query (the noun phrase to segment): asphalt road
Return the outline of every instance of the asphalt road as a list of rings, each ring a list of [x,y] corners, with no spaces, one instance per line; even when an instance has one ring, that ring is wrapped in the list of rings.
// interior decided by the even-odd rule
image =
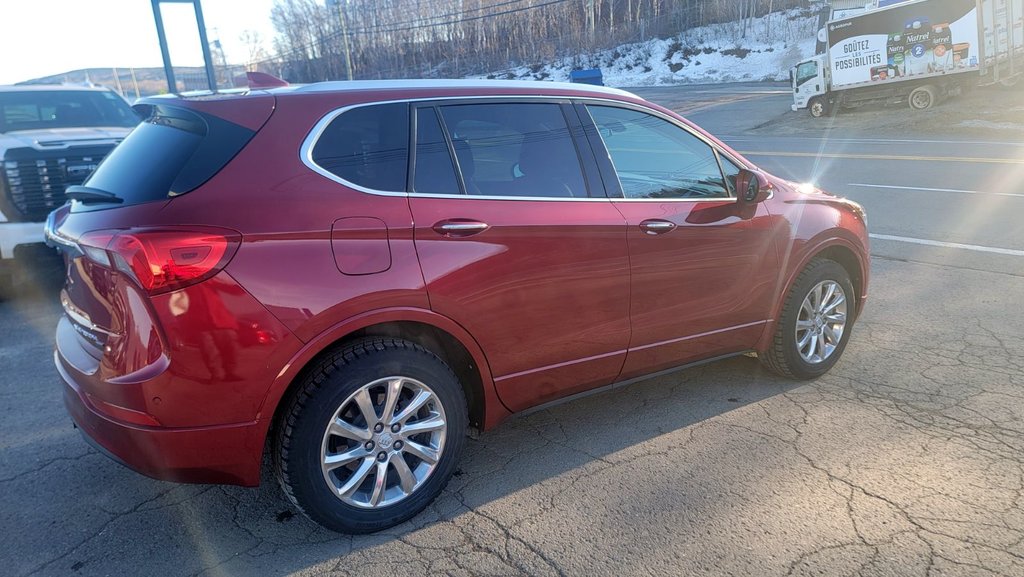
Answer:
[[[866,206],[874,239],[871,299],[842,360],[829,375],[805,384],[778,379],[760,370],[756,360],[744,357],[671,375],[512,420],[470,441],[462,467],[442,497],[421,516],[389,532],[363,537],[340,536],[320,529],[293,511],[272,482],[259,489],[176,485],[145,479],[94,453],[68,424],[51,364],[51,336],[57,309],[50,298],[23,298],[0,306],[0,575],[422,575],[870,575],[917,576],[1024,575],[1024,306],[1024,242],[1019,215],[1024,214],[1024,147],[899,134],[772,137],[752,130],[788,105],[788,97],[771,86],[659,88],[641,93],[685,112],[772,172],[850,196]]]

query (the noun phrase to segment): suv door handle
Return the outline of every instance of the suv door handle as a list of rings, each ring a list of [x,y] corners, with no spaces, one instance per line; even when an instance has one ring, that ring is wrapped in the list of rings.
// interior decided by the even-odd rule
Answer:
[[[465,237],[474,235],[482,232],[488,229],[489,225],[483,222],[465,219],[450,219],[437,222],[432,227],[434,231],[443,236],[450,237]]]
[[[649,219],[641,222],[639,226],[646,234],[655,235],[666,233],[676,228],[676,224],[666,220],[656,219]]]

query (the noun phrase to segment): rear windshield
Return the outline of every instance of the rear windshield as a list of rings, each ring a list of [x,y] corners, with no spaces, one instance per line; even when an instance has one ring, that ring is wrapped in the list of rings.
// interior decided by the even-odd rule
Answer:
[[[216,174],[246,145],[256,132],[214,116],[170,106],[140,106],[150,113],[103,161],[86,182],[86,186],[114,194],[123,200],[117,206],[122,206],[158,200],[186,193],[198,187]]]
[[[114,93],[105,91],[43,91],[28,90],[21,92],[0,92],[0,133],[23,130],[82,127],[131,127],[138,123],[139,117],[125,101]]]

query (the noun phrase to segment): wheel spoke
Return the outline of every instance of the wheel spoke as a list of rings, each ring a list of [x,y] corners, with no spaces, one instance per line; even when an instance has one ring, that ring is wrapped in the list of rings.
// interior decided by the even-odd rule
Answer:
[[[818,340],[819,340],[817,334],[812,332],[811,335],[808,352],[807,356],[813,358],[813,357],[817,350]]]
[[[374,507],[378,505],[383,497],[386,486],[388,464],[388,460],[383,462],[378,462],[376,468],[376,472],[373,489],[369,501],[370,506]]]
[[[403,451],[407,452],[412,455],[417,457],[431,465],[437,463],[438,459],[438,455],[437,451],[433,449],[412,441],[406,441],[403,446]]]
[[[420,390],[407,406],[403,408],[401,412],[390,419],[389,424],[399,423],[402,424],[422,408],[433,396],[431,392],[424,390]]]
[[[416,486],[417,480],[405,459],[400,453],[392,457],[391,462],[399,478],[401,489],[407,494],[412,493]]]
[[[846,317],[845,313],[832,313],[834,314],[825,315],[825,319],[828,323],[833,324],[838,324],[843,325],[846,321]]]
[[[368,390],[364,388],[359,391],[355,396],[354,399],[369,428],[378,422],[378,417],[372,403]]]
[[[395,409],[403,387],[403,382],[401,378],[392,380],[387,383],[387,392],[384,407],[381,416],[381,420],[386,423],[390,423],[390,421],[394,415]]]
[[[810,341],[813,335],[813,331],[809,330],[805,332],[804,336],[799,339],[797,343],[798,349],[802,352]]]
[[[824,332],[824,335],[828,337],[829,342],[833,344],[833,345],[838,344],[839,338],[834,330],[831,326],[826,324],[823,328]]]
[[[325,470],[330,471],[359,459],[367,457],[367,452],[361,445],[344,452],[325,456],[323,460],[323,466]]]
[[[825,360],[825,340],[824,335],[818,335],[816,338],[816,349],[819,360]]]
[[[344,496],[348,496],[360,486],[374,467],[375,462],[372,458],[366,457],[358,468],[341,487],[337,489],[339,495]]]
[[[370,439],[372,435],[370,431],[351,424],[338,417],[331,422],[328,430],[329,434],[357,441],[365,441]]]
[[[845,303],[845,297],[841,294],[839,294],[826,306],[822,308],[822,313],[825,314],[829,313],[836,309],[841,304]]]
[[[796,323],[796,327],[798,331],[800,330],[804,330],[812,328],[814,324],[812,320],[804,320],[798,319]]]
[[[401,432],[407,437],[421,433],[443,429],[446,425],[443,418],[435,414],[425,419],[411,423],[405,425]]]
[[[829,303],[835,293],[836,284],[830,283],[827,285],[822,287],[823,293],[824,293],[819,304],[819,310],[824,311],[827,303]]]

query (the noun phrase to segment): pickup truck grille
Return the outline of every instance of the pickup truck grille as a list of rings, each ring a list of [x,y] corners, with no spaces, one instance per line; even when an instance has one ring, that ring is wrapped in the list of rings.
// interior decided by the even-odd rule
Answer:
[[[44,221],[48,213],[67,202],[64,191],[67,186],[82,184],[112,147],[108,146],[43,152],[32,149],[19,149],[9,150],[0,168],[4,186],[0,187],[8,196],[4,205],[15,209],[20,220],[29,222]]]

